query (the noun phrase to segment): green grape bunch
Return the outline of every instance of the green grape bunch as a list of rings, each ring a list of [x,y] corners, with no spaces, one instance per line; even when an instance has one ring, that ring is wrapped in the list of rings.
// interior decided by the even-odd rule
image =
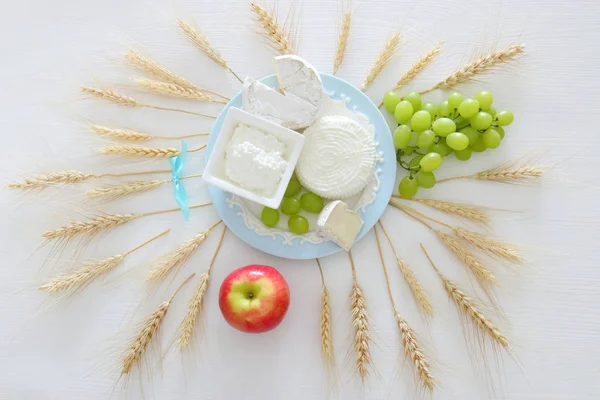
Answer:
[[[514,118],[513,112],[507,110],[497,111],[493,106],[493,95],[488,91],[481,91],[473,98],[464,98],[462,94],[454,92],[444,101],[438,105],[428,102],[423,103],[419,93],[411,92],[402,97],[397,92],[391,91],[384,95],[383,104],[388,112],[392,113],[398,125],[393,133],[393,138],[398,164],[409,173],[401,181],[399,185],[400,196],[409,199],[415,196],[420,188],[432,188],[436,182],[435,171],[441,166],[443,158],[452,154],[460,161],[470,160],[473,152],[481,152],[499,147],[505,135],[504,127],[511,124]],[[412,157],[407,161],[406,157]]]

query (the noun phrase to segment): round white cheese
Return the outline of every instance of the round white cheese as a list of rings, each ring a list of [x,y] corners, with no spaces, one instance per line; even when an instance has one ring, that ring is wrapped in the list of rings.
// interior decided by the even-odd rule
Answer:
[[[327,199],[344,199],[359,193],[367,184],[372,177],[376,166],[376,147],[373,134],[352,119],[341,116],[327,116],[318,120],[304,131],[305,140],[302,152],[296,167],[296,173],[303,186],[307,189]]]

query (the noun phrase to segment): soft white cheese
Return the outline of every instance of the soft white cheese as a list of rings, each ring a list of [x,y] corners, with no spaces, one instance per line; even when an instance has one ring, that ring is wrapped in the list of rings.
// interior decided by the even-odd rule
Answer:
[[[275,192],[287,166],[287,162],[284,157],[286,146],[273,135],[245,125],[241,124],[236,128],[227,148],[225,158],[225,172],[228,179],[243,188],[264,196],[270,196]]]
[[[317,233],[324,238],[334,242],[347,251],[350,250],[358,234],[362,228],[363,222],[359,214],[354,211],[348,209],[347,204],[342,201],[338,200],[330,203],[322,210],[317,221]]]
[[[313,123],[317,117],[318,109],[316,106],[292,93],[288,93],[284,94],[262,83],[251,78],[246,78],[242,91],[242,99],[243,109],[248,112],[264,118],[287,128],[295,130],[304,128]]]
[[[303,186],[307,189],[327,199],[337,200],[351,197],[362,191],[372,178],[376,165],[376,147],[373,134],[355,121],[343,116],[328,116],[319,119],[304,131],[305,140],[302,152],[296,167],[296,173]]]

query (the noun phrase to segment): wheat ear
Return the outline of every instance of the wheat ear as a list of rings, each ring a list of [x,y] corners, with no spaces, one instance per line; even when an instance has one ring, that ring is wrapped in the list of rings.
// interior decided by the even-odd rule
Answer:
[[[135,365],[139,367],[142,358],[148,346],[159,331],[173,300],[185,284],[191,280],[196,274],[192,274],[179,286],[171,297],[166,301],[160,304],[157,310],[150,315],[141,325],[137,333],[130,342],[121,360],[121,376],[129,374]]]
[[[378,57],[373,65],[369,70],[365,79],[361,87],[362,91],[366,90],[380,75],[387,66],[397,51],[400,43],[400,33],[396,31],[388,41],[380,53]]]
[[[116,155],[153,158],[168,158],[182,154],[180,150],[176,148],[151,148],[134,145],[120,144],[113,145],[104,147],[97,150],[98,153],[104,155]],[[206,144],[199,147],[188,151],[190,153],[199,151],[205,148]]]
[[[117,105],[134,108],[137,107],[143,107],[166,111],[170,111],[183,113],[216,119],[216,116],[193,112],[179,109],[156,106],[142,103],[130,97],[120,94],[113,90],[102,88],[96,88],[88,86],[81,86],[81,90],[85,93],[98,98],[103,99]]]
[[[318,258],[316,260],[320,272],[322,288],[321,303],[320,325],[321,347],[321,353],[326,365],[330,370],[334,368],[334,357],[332,337],[331,316],[331,309],[329,292],[325,282],[322,267]]]
[[[95,176],[93,174],[89,174],[74,170],[68,170],[66,171],[59,171],[46,174],[38,175],[29,178],[25,178],[22,182],[9,183],[8,188],[11,190],[33,190],[38,189],[40,190],[53,185],[62,184],[72,184],[81,182]]]
[[[409,83],[420,73],[436,58],[440,51],[443,41],[440,41],[428,52],[419,59],[400,79],[392,90],[396,90]]]
[[[206,272],[202,274],[193,295],[188,304],[188,311],[186,314],[179,327],[178,342],[180,351],[182,350],[191,344],[196,327],[202,311],[204,298],[210,282],[210,277],[211,271],[221,248],[227,227],[224,227],[217,247],[213,255],[212,259]]]
[[[277,17],[276,10],[270,11],[264,7],[253,1],[250,4],[251,9],[256,15],[258,21],[264,30],[260,33],[269,41],[276,52],[281,55],[296,54],[296,47],[295,42],[291,34],[293,30],[293,24],[286,26],[280,26],[277,21]]]
[[[226,61],[209,41],[201,30],[192,26],[178,17],[178,25],[184,34],[196,47],[202,51],[211,59],[219,65],[229,71],[241,83],[243,83],[242,79],[233,71]]]
[[[525,261],[523,258],[512,245],[491,237],[475,232],[459,227],[454,227],[453,230],[456,235],[479,249],[497,258],[504,259],[516,264],[521,264]]]
[[[355,372],[359,374],[363,383],[369,375],[369,370],[373,363],[370,350],[370,344],[372,340],[370,334],[370,326],[365,301],[362,290],[357,281],[356,270],[351,252],[349,252],[350,263],[351,261],[353,283],[350,295],[352,319],[352,323],[354,330],[353,346],[355,354]]]
[[[476,222],[486,224],[490,224],[490,216],[481,208],[463,204],[452,202],[433,199],[411,199],[438,210],[450,215],[454,215]]]
[[[170,96],[193,100],[212,102],[223,104],[226,104],[226,101],[218,100],[214,99],[195,89],[190,88],[172,83],[158,81],[142,78],[137,78],[136,82],[140,85],[153,92]]]
[[[69,224],[56,229],[47,231],[41,236],[47,240],[63,239],[67,239],[82,235],[92,235],[115,228],[132,220],[144,217],[181,211],[179,208],[168,209],[138,214],[107,214],[92,218],[87,221],[74,221]],[[202,203],[189,206],[190,209],[200,208],[212,205],[212,203]]]
[[[493,52],[470,63],[460,68],[428,90],[422,91],[421,94],[427,93],[437,89],[450,89],[458,84],[463,83],[472,79],[476,76],[485,72],[500,64],[506,63],[525,51],[524,50],[525,46],[522,44],[517,45],[512,45],[502,50]]]
[[[404,319],[400,315],[397,309],[393,296],[388,271],[385,263],[376,225],[374,228],[378,250],[385,278],[387,291],[401,335],[405,356],[410,359],[416,375],[423,386],[431,392],[434,388],[436,384],[430,369],[431,369],[429,361],[421,347],[416,334]],[[381,225],[383,231],[383,226]]]
[[[170,180],[149,180],[147,181],[133,181],[122,185],[108,186],[110,187],[92,189],[86,192],[87,198],[98,198],[100,197],[110,199],[118,199],[126,197],[136,193],[140,193],[154,189],[162,184],[170,182]]]
[[[416,302],[425,315],[430,317],[433,316],[433,307],[428,297],[427,293],[420,283],[412,270],[398,254],[388,233],[380,220],[379,224],[390,246],[397,261],[398,267],[410,289],[413,296]],[[378,248],[383,263],[383,256],[379,239],[379,235],[377,229],[374,229]]]
[[[352,14],[352,12],[349,8],[344,14],[342,20],[341,28],[339,33],[334,61],[333,70],[334,76],[338,71],[344,59],[345,51],[347,46],[350,29]]]
[[[492,339],[496,343],[510,351],[511,347],[508,340],[484,313],[478,309],[474,300],[469,297],[460,289],[456,283],[449,280],[441,273],[421,243],[421,248],[432,266],[442,280],[446,291],[448,295],[456,305],[458,309],[466,315],[478,329]]]
[[[456,255],[458,259],[470,269],[473,274],[482,285],[493,284],[497,284],[497,279],[476,257],[453,236],[439,231],[436,231],[438,237],[442,243]]]
[[[454,180],[463,179],[471,179],[487,181],[492,181],[501,183],[516,184],[525,184],[541,180],[544,173],[544,168],[529,162],[512,162],[470,175],[458,176],[439,180],[438,183]]]
[[[145,281],[152,282],[157,282],[162,280],[175,269],[180,267],[185,264],[202,243],[204,242],[212,230],[222,222],[220,221],[215,224],[204,231],[199,233],[191,239],[185,242],[175,249],[168,253],[167,253],[154,262],[151,270],[147,276]]]
[[[143,243],[125,253],[116,255],[99,261],[90,262],[68,273],[59,275],[37,288],[52,294],[70,294],[82,290],[95,279],[113,270],[124,261],[126,257],[171,231],[168,229],[163,232],[149,239]]]
[[[207,132],[193,133],[185,135],[175,136],[158,136],[125,128],[114,128],[97,125],[90,125],[91,130],[100,135],[119,139],[129,141],[146,141],[154,139],[174,140],[178,140],[201,136],[206,136],[210,133]]]

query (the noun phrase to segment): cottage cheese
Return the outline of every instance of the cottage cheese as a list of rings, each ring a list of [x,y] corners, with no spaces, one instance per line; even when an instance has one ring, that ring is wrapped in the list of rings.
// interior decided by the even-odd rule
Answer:
[[[273,135],[245,125],[241,124],[236,129],[227,147],[225,159],[225,172],[228,179],[243,188],[264,196],[269,196],[273,195],[287,167],[287,161],[283,158],[287,147]]]

